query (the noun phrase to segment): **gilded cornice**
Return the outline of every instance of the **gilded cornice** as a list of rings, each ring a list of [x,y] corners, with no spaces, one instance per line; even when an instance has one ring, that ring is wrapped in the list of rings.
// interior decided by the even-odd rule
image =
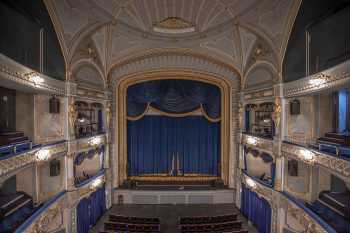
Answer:
[[[342,86],[350,82],[350,60],[348,60],[338,65],[324,71],[295,81],[286,83],[283,86],[283,97],[292,97],[311,94],[312,93],[321,91]]]
[[[242,133],[241,142],[241,144],[248,146],[248,147],[260,149],[271,152],[272,155],[273,149],[273,140],[263,138],[255,136]]]

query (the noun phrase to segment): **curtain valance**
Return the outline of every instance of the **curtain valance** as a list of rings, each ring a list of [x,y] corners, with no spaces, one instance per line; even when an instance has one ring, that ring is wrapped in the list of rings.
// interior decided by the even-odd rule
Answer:
[[[127,91],[127,110],[128,120],[139,120],[151,107],[160,113],[169,116],[180,116],[182,117],[187,114],[192,113],[195,111],[201,111],[208,120],[215,121],[220,121],[221,101],[220,102],[221,96],[219,87],[209,84],[201,82],[189,80],[182,80],[171,79],[167,80],[159,80],[144,82],[130,86]]]

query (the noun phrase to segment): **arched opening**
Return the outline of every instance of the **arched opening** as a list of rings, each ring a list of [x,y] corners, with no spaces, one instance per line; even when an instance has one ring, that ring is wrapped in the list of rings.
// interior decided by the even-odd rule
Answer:
[[[128,147],[130,150],[130,145],[128,145],[128,122],[128,88],[138,84],[140,84],[151,81],[158,82],[162,80],[166,80],[169,82],[176,80],[179,82],[197,82],[203,85],[211,86],[217,88],[220,94],[220,126],[219,159],[220,163],[217,167],[218,170],[215,175],[212,172],[211,176],[196,175],[191,177],[186,177],[185,179],[190,180],[197,181],[209,179],[218,178],[227,186],[229,179],[229,167],[230,159],[232,127],[231,116],[231,101],[232,97],[231,88],[231,83],[224,79],[211,75],[189,71],[176,71],[168,71],[146,72],[127,76],[121,79],[117,85],[116,96],[116,116],[117,124],[115,128],[115,144],[119,146],[117,151],[118,175],[118,185],[121,185],[125,181],[135,178],[129,173],[128,154]],[[175,151],[173,157],[170,153],[167,167],[174,168],[173,163],[183,164],[183,157],[177,156]],[[184,180],[185,176],[171,176],[167,173],[168,179],[173,180]],[[152,105],[146,104],[146,108],[149,107],[159,113]],[[174,116],[174,114],[165,113],[166,117]],[[199,104],[197,108],[198,111],[202,109]],[[191,111],[193,115],[196,111]],[[138,115],[142,116],[143,112]],[[178,115],[183,117],[186,115]]]

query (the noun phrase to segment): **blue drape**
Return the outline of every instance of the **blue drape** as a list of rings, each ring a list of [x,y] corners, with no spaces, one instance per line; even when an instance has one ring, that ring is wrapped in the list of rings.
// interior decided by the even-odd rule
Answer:
[[[77,233],[88,233],[90,226],[92,226],[96,224],[99,218],[103,215],[106,210],[106,204],[105,187],[101,187],[90,195],[88,198],[85,198],[80,201],[77,207]]]
[[[90,200],[87,198],[83,198],[79,203],[77,207],[77,233],[88,233],[90,225],[90,221],[89,210]]]
[[[160,116],[152,116],[148,115],[137,121],[128,121],[128,173],[131,177],[143,174],[150,174],[169,173],[171,169],[173,154],[178,152],[179,158],[179,166],[181,169],[181,173],[195,173],[213,175],[219,175],[220,151],[220,122],[214,123],[208,121],[202,116],[194,116],[179,118]]]
[[[269,204],[264,198],[260,198],[255,192],[253,192],[247,188],[246,188],[244,184],[242,184],[241,201],[241,210],[242,214],[248,218],[248,220],[250,220],[260,233],[270,233],[271,231],[271,208]]]
[[[168,113],[187,113],[199,108],[202,105],[207,115],[211,118],[219,118],[220,116],[221,97],[220,90],[217,86],[201,82],[190,80],[182,80],[171,79],[167,80],[157,80],[144,82],[130,86],[127,91],[127,110],[128,116],[133,117],[139,116],[145,111],[148,104],[155,108]]]

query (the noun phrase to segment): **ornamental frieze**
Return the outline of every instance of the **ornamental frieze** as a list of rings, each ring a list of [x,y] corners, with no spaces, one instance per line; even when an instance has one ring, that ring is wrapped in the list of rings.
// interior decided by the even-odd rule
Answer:
[[[256,99],[260,99],[264,98],[273,97],[274,95],[274,91],[275,90],[271,89],[259,90],[253,92],[245,93],[244,93],[243,97],[245,101]]]
[[[300,160],[308,164],[321,166],[331,170],[347,178],[350,178],[350,161],[346,160],[333,156],[327,154],[320,151],[312,150],[299,146],[286,143],[282,143],[282,154],[285,156]]]
[[[332,88],[343,85],[350,81],[350,60],[342,63],[336,66],[319,73],[309,76],[308,77],[284,84],[283,89],[283,93],[284,97],[290,97],[304,95],[323,90]]]
[[[273,150],[273,142],[272,140],[254,136],[252,135],[248,135],[243,133],[241,139],[241,143],[244,145],[246,145],[253,148],[256,148],[271,152],[272,154]]]
[[[106,139],[106,135],[104,134],[100,135],[98,135],[90,137],[85,138],[77,139],[73,141],[68,142],[69,152],[69,154],[77,154],[78,152],[85,151],[87,150],[96,148],[102,145],[106,144],[107,140]]]

